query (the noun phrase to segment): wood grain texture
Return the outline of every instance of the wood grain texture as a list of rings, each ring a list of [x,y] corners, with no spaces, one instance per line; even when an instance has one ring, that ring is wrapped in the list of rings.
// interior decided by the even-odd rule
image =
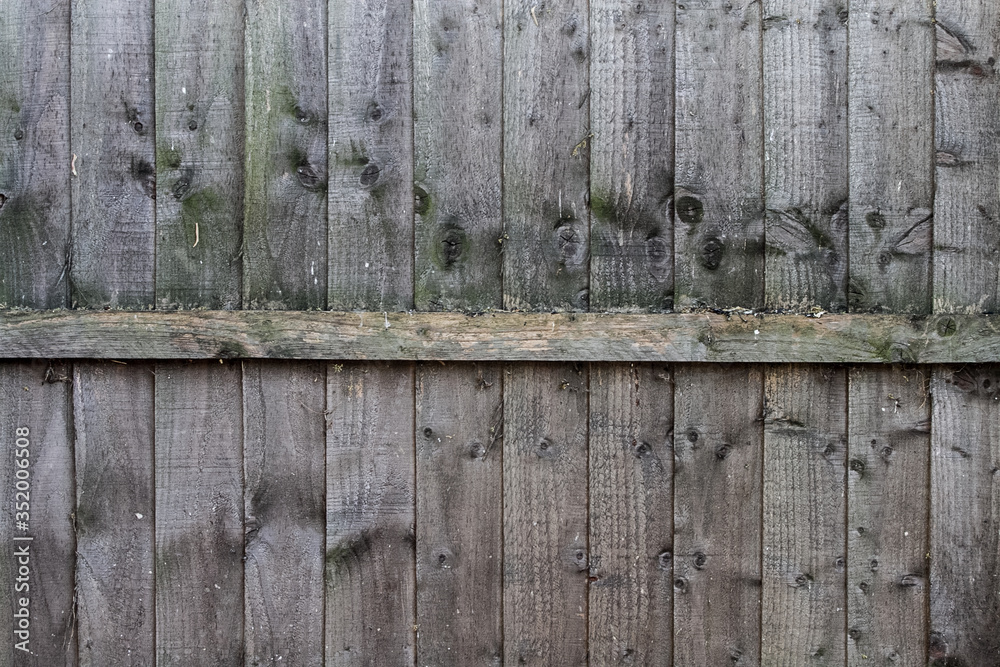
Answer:
[[[764,436],[762,422],[764,368],[741,365],[676,367],[674,450],[675,454],[674,495],[674,663],[693,665],[761,665],[760,651],[762,454]]]
[[[975,367],[941,367],[934,369],[931,385],[932,396],[930,550],[930,628],[929,656],[934,667],[1000,664],[1000,514],[1000,490],[996,483],[1000,467],[1000,431],[996,417],[1000,370],[995,366]]]
[[[503,376],[499,364],[450,364],[445,366],[435,363],[416,366],[416,469],[417,665],[498,666],[503,658],[502,570],[503,564],[502,523]]]
[[[845,664],[846,552],[845,502],[846,490],[846,374],[844,369],[781,365],[769,368],[765,375],[765,395],[763,501],[762,665],[841,665]]]
[[[413,307],[413,154],[412,3],[398,0],[330,0],[329,11],[329,142],[329,306],[336,309],[405,310]]]
[[[929,566],[927,559],[929,548],[928,522],[930,482],[929,460],[931,399],[928,394],[930,369],[908,369],[896,366],[889,368],[854,368],[850,370],[847,521],[847,665],[895,664],[927,665]]]
[[[363,364],[329,365],[327,403],[327,525],[325,585],[325,664],[329,666],[415,664],[415,507],[413,429],[414,365]]]
[[[593,364],[590,368],[589,423],[589,595],[588,646],[590,665],[672,664],[672,555],[673,551],[672,488],[673,375],[669,367],[653,364]]]
[[[451,1],[419,0],[414,3],[414,144],[415,268],[415,306],[421,310],[481,310],[500,307],[502,299],[501,217],[503,48],[502,1],[480,2],[476,0]]]
[[[155,27],[156,169],[157,191],[156,224],[156,307],[163,309],[197,307],[232,309],[241,307],[241,258],[244,199],[244,2],[239,0],[205,3],[198,0],[155,0]]]
[[[1000,309],[1000,263],[994,251],[1000,242],[995,223],[1000,213],[1000,121],[994,111],[1000,91],[995,64],[1000,54],[1000,8],[996,3],[939,0],[935,5],[936,67],[934,71],[935,125],[934,274],[934,312],[993,312]]]
[[[934,185],[933,150],[933,71],[934,33],[931,0],[850,0],[848,29],[850,60],[848,69],[850,169],[849,208],[850,261],[849,266],[848,306],[852,311],[931,312],[931,263]]]
[[[503,511],[504,515],[504,665],[586,665],[588,632],[588,499],[587,408],[588,372],[585,366],[568,364],[529,364],[506,367],[504,385]]]
[[[591,295],[590,304],[593,311],[661,311],[673,308],[673,224],[669,210],[673,186],[673,123],[674,9],[667,3],[632,3],[621,0],[598,0],[590,3],[592,57],[590,64],[590,116],[594,134],[590,156]]]
[[[244,513],[246,526],[244,615],[245,621],[244,657],[248,665],[293,664],[319,666],[323,664],[325,517],[325,436],[326,364],[317,363],[290,363],[255,361],[243,363],[244,429]]]
[[[70,0],[10,0],[4,4],[4,19],[0,23],[0,127],[0,292],[0,307],[59,308],[68,305],[65,275],[69,264],[70,179],[71,153],[69,144],[70,80]]]
[[[804,311],[816,305],[828,310],[843,311],[847,308],[846,284],[848,259],[847,48],[847,10],[839,0],[767,0],[763,5],[764,23],[763,46],[765,218],[765,306]]]
[[[244,533],[243,453],[241,375],[239,363],[181,362],[156,364],[155,401],[155,522],[156,648],[158,665],[198,665],[223,667],[243,665]]]
[[[503,273],[504,308],[514,310],[587,310],[589,301],[589,220],[587,212],[591,132],[589,126],[589,28],[588,6],[586,0],[565,0],[559,3],[511,0],[504,3],[504,106]]]
[[[153,12],[154,0],[124,3],[107,0],[81,0],[73,3],[71,136],[76,172],[72,181],[72,262],[69,274],[72,305],[82,307],[112,307],[147,308],[154,305],[155,196],[156,198]]]
[[[243,271],[244,305],[249,308],[298,309],[325,309],[327,294],[327,136],[327,15],[325,2],[279,3],[266,0],[249,0],[246,4],[245,69],[246,142]]]
[[[76,464],[76,516],[77,550],[76,607],[80,664],[86,667],[154,665],[155,658],[153,633],[155,624],[154,601],[154,364],[141,362],[124,365],[107,362],[81,362],[73,367],[73,410]]]
[[[680,308],[694,305],[756,307],[762,306],[764,289],[761,72],[761,4],[750,0],[694,0],[677,5],[675,147],[675,301]]]

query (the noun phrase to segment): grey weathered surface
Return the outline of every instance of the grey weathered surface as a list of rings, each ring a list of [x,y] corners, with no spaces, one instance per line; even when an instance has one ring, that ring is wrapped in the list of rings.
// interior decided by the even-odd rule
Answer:
[[[847,117],[847,12],[840,0],[768,0],[763,3],[764,25],[763,46],[765,218],[765,304],[770,308],[807,310],[814,306],[837,311],[846,310],[848,184]]]
[[[156,364],[155,399],[155,545],[156,637],[157,665],[242,666],[244,627],[243,607],[244,591],[244,519],[242,405],[240,363],[176,362]]]
[[[924,313],[931,312],[931,263],[934,183],[933,150],[933,76],[934,30],[930,0],[849,0],[849,45],[850,61],[848,66],[850,170],[850,252],[848,304],[852,311],[881,311]]]
[[[587,412],[588,370],[582,365],[540,363],[506,367],[504,385],[503,511],[504,515],[504,665],[586,664],[588,627],[588,493]]]
[[[75,170],[72,180],[72,261],[69,273],[71,304],[81,307],[111,306],[144,309],[154,304],[155,199],[156,195],[153,24],[153,0],[123,3],[112,0],[77,0],[73,2],[71,139]]]
[[[405,310],[413,305],[413,225],[412,12],[411,3],[397,0],[329,0],[329,140],[329,306],[336,309]]]
[[[926,368],[904,369],[896,366],[889,368],[854,368],[850,370],[847,520],[847,652],[849,665],[871,665],[872,661],[920,665],[927,664],[929,569],[928,515],[930,498],[929,460],[931,399],[928,394],[930,370]]]
[[[502,619],[502,522],[503,376],[499,364],[431,364],[417,365],[415,406],[416,480],[417,665],[498,666],[503,654]]]
[[[675,665],[761,665],[761,522],[763,447],[764,433],[760,415],[763,408],[764,368],[733,364],[729,366],[679,366],[676,371],[674,445],[676,465],[674,477],[674,647]]]
[[[845,582],[846,536],[845,517],[847,428],[846,375],[844,369],[785,365],[769,367],[765,375],[762,568],[763,566],[761,665],[788,666],[807,664],[843,665],[845,661]]]
[[[592,364],[590,370],[589,421],[589,596],[588,647],[590,664],[671,664],[672,632],[672,480],[673,378],[670,368],[656,364]]]
[[[156,215],[156,307],[163,309],[183,307],[239,308],[241,304],[241,255],[244,196],[244,1],[224,0],[208,3],[197,0],[155,0],[155,45],[156,165],[157,198]]]
[[[675,131],[676,153],[674,202],[675,220],[675,301],[680,308],[701,304],[718,307],[735,306],[753,308],[763,305],[764,270],[763,251],[763,215],[760,3],[749,0],[693,0],[677,5]]]
[[[590,154],[591,263],[590,304],[594,311],[659,311],[673,308],[673,224],[669,211],[673,186],[673,109],[674,11],[670,3],[634,3],[623,0],[596,0],[590,4],[592,58],[590,65],[590,113],[593,136]]]
[[[567,0],[556,4],[531,0],[509,0],[504,3],[504,107],[503,274],[504,308],[515,310],[546,310],[554,308],[583,311],[588,310],[589,266],[588,170],[591,141],[589,122],[589,41],[587,1]]]
[[[0,31],[0,198],[0,307],[56,308],[66,306],[68,290],[66,280],[70,211],[70,182],[71,154],[69,145],[70,79],[70,0],[8,0],[4,5]]]
[[[246,1],[245,75],[246,131],[245,194],[243,242],[243,299],[246,308],[324,309],[327,297],[327,49],[326,2],[275,3],[264,0]]]
[[[125,365],[108,362],[82,362],[75,365],[73,379],[73,421],[76,462],[76,517],[77,549],[76,608],[80,665],[96,667],[111,665],[154,665],[154,431],[154,364],[141,362]]]
[[[243,364],[244,473],[245,523],[246,527],[244,615],[244,655],[248,665],[286,664],[316,666],[323,665],[324,573],[325,537],[326,443],[325,436],[326,364],[317,363],[291,363],[250,361]]]
[[[346,365],[336,364],[328,366],[327,421],[327,529],[325,569],[325,634],[326,666],[413,664],[415,658],[414,465],[413,419],[414,377],[413,364],[395,365],[363,363]]]
[[[996,365],[969,368],[941,367],[934,369],[931,384],[933,398],[931,444],[930,583],[930,630],[929,656],[937,665],[1000,665],[1000,516],[997,511],[1000,495],[997,479],[1000,462],[1000,435],[996,413],[1000,374]]]

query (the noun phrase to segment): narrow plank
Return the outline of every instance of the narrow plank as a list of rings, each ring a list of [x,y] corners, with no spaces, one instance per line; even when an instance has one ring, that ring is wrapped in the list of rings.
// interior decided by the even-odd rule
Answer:
[[[936,67],[934,71],[935,113],[934,137],[936,154],[934,216],[934,311],[939,312],[994,312],[1000,309],[1000,270],[994,250],[1000,241],[996,229],[996,221],[1000,215],[1000,122],[995,111],[1000,89],[994,64],[1000,55],[1000,7],[995,3],[939,0],[935,3]]]
[[[8,0],[4,6],[4,19],[0,24],[0,108],[0,227],[4,230],[0,247],[0,307],[59,308],[67,306],[68,291],[65,276],[69,264],[68,249],[70,212],[70,58],[70,1],[52,2],[44,0]]]
[[[763,5],[764,168],[765,172],[765,304],[767,308],[805,311],[814,306],[839,312],[847,309],[848,220],[847,69],[847,12],[840,0],[767,0]]]
[[[590,116],[595,135],[590,155],[591,308],[596,311],[659,311],[673,308],[673,222],[668,214],[673,185],[674,33],[674,8],[666,3],[634,3],[623,0],[600,0],[589,3],[593,52],[590,65]]]
[[[243,665],[244,523],[242,401],[239,363],[157,363],[155,387],[155,540],[156,640],[157,664],[234,666]]]
[[[765,375],[764,465],[763,477],[763,563],[761,665],[845,665],[846,551],[845,503],[846,489],[846,372],[841,368],[782,365],[769,368]]]
[[[848,304],[851,311],[886,311],[928,313],[931,306],[931,256],[934,188],[933,145],[933,78],[934,28],[932,22],[932,0],[851,0],[849,4],[849,45],[850,61],[848,65],[850,170],[849,240],[850,248]]]
[[[416,481],[417,665],[500,665],[503,654],[502,619],[502,569],[503,565],[502,520],[503,376],[499,364],[447,364],[418,364],[416,375]]]
[[[85,362],[74,365],[73,402],[76,464],[76,518],[77,548],[76,607],[80,665],[98,667],[109,665],[152,665],[155,661],[153,633],[155,624],[154,593],[154,364],[138,362],[125,365],[106,362]]]
[[[589,51],[588,6],[586,0],[568,0],[558,3],[540,3],[533,0],[516,0],[504,2],[504,91],[503,286],[503,307],[508,310],[588,310],[589,264],[588,176],[591,136],[589,125]]]
[[[162,309],[197,307],[233,309],[241,306],[241,255],[244,196],[244,1],[234,0],[206,3],[195,0],[155,0],[156,187],[156,306]]]
[[[933,426],[931,435],[930,596],[931,631],[929,653],[934,664],[963,666],[1000,664],[1000,514],[1000,489],[996,484],[1000,461],[1000,432],[996,416],[997,391],[1000,386],[1000,370],[995,365],[962,368],[942,367],[934,369],[931,383]]]
[[[896,366],[883,368],[854,368],[850,370],[847,521],[847,652],[849,665],[894,664],[927,665],[929,566],[928,516],[930,487],[929,470],[930,424],[929,369],[906,369]]]
[[[244,617],[245,621],[244,657],[249,665],[286,664],[319,666],[323,664],[324,563],[325,545],[325,401],[326,397],[325,364],[257,361],[243,363],[244,427],[244,513],[246,524]]]
[[[75,157],[75,173],[72,182],[72,262],[69,274],[72,304],[76,307],[99,307],[148,308],[154,305],[155,223],[156,202],[153,11],[154,0],[124,3],[107,0],[81,0],[72,3],[72,151]]]
[[[568,364],[528,364],[508,366],[505,371],[503,479],[504,543],[504,665],[587,664],[588,566],[587,394],[589,374],[585,366]]]
[[[333,364],[328,369],[327,430],[327,525],[325,585],[326,600],[325,641],[327,666],[413,664],[415,659],[415,597],[414,510],[415,504],[413,430],[414,373],[413,364]]]
[[[591,664],[672,664],[672,556],[673,552],[672,487],[673,376],[670,367],[650,364],[595,364],[590,367],[589,444],[589,627],[588,649]]]
[[[501,307],[502,299],[500,240],[504,230],[501,213],[503,46],[501,0],[446,2],[419,0],[414,3],[414,144],[415,268],[415,306],[421,310],[482,310]]]
[[[406,310],[413,307],[413,154],[412,3],[395,0],[329,0],[329,88],[329,285],[328,304],[333,309]]]
[[[764,368],[728,364],[724,366],[678,366],[676,372],[674,449],[676,458],[674,480],[674,655],[676,664],[760,665],[761,546],[762,454],[764,435],[761,419],[764,385]]]
[[[246,3],[245,70],[246,143],[243,266],[244,305],[250,308],[297,309],[325,309],[327,294],[327,45],[326,3],[276,3],[265,0],[250,0]]]
[[[696,305],[758,307],[763,304],[764,270],[763,251],[763,215],[760,3],[744,0],[693,0],[676,6],[676,141],[675,234],[675,302],[682,309]]]
[[[71,399],[69,384],[72,370],[64,364],[39,361],[0,363],[0,428],[6,444],[0,474],[3,491],[3,510],[0,514],[0,538],[3,544],[0,566],[5,594],[0,617],[6,628],[0,638],[0,665],[42,667],[77,664],[76,620],[74,614],[75,537],[73,521],[75,506]]]

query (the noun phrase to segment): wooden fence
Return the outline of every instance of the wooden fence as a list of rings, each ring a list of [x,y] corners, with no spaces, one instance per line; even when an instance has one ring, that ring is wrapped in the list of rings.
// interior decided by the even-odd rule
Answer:
[[[921,665],[1000,666],[1000,321],[1000,116],[1000,6],[991,0],[412,0],[134,0],[2,0],[0,29],[0,666],[111,665]]]

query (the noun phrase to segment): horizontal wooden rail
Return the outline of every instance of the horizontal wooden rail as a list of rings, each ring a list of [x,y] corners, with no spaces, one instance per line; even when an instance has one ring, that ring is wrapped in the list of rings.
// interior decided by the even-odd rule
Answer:
[[[1000,360],[1000,317],[961,315],[915,317],[880,315],[782,315],[745,312],[665,314],[600,314],[491,312],[486,314],[287,311],[60,311],[0,311],[0,358],[208,359],[233,358],[383,360],[618,361],[796,363],[980,363]]]

